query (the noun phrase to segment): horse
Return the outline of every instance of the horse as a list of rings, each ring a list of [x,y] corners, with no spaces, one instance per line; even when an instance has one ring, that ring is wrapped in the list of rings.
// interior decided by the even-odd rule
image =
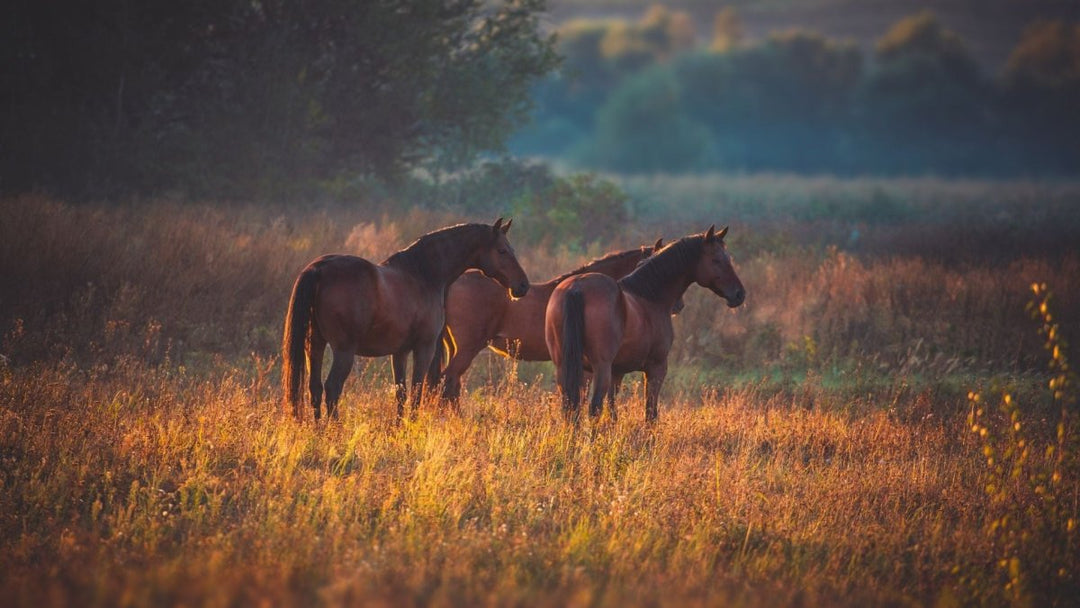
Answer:
[[[512,299],[498,283],[478,272],[467,271],[451,285],[446,300],[446,327],[429,375],[428,383],[431,387],[440,377],[439,367],[444,357],[449,359],[441,373],[444,382],[442,396],[445,401],[456,402],[460,396],[462,375],[466,372],[475,358],[485,346],[504,356],[525,361],[550,361],[544,334],[544,316],[548,300],[558,283],[572,275],[588,272],[597,272],[615,278],[624,277],[663,245],[663,239],[658,239],[654,244],[612,253],[546,282],[532,284],[526,296]],[[682,308],[680,299],[674,312]]]
[[[445,319],[444,305],[447,288],[467,269],[474,268],[497,281],[518,298],[529,292],[529,282],[506,236],[512,222],[499,219],[492,225],[472,223],[444,228],[425,235],[377,265],[357,256],[337,254],[320,256],[303,269],[294,283],[285,322],[282,350],[284,395],[295,419],[300,420],[300,387],[304,380],[306,351],[310,396],[316,422],[319,418],[324,387],[321,377],[322,360],[327,343],[333,351],[333,362],[325,383],[327,416],[337,419],[337,404],[355,356],[391,356],[399,419],[403,417],[406,398],[405,371],[408,356],[412,354],[412,411],[415,416],[423,390],[422,382],[430,366]]]
[[[608,393],[613,376],[641,370],[645,375],[645,418],[650,424],[657,420],[659,393],[667,373],[667,361],[674,335],[670,312],[674,304],[694,282],[726,300],[729,307],[736,308],[744,302],[746,292],[734,269],[723,240],[729,230],[726,226],[717,233],[712,225],[705,233],[683,237],[654,254],[630,274],[618,280],[599,273],[587,273],[571,276],[559,283],[550,297],[545,314],[545,340],[556,369],[556,380],[562,395],[564,417],[571,422],[578,424],[585,366],[593,373],[593,391],[589,407],[590,418],[596,419],[601,415],[604,395]],[[611,417],[616,418],[614,403],[609,402]]]

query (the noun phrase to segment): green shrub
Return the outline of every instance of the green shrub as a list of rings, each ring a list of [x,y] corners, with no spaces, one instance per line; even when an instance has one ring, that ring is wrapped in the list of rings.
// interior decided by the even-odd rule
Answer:
[[[516,201],[514,214],[529,222],[524,234],[533,241],[548,240],[564,243],[573,248],[584,248],[595,242],[607,242],[624,231],[629,218],[628,207],[628,196],[618,185],[594,174],[575,174],[568,177],[556,179],[544,190],[523,192]]]

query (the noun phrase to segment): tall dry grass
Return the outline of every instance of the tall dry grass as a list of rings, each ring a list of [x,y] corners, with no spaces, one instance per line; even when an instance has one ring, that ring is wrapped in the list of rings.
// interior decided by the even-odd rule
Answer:
[[[658,426],[644,426],[640,381],[627,386],[619,423],[573,430],[562,424],[544,364],[515,366],[492,356],[476,368],[459,414],[426,406],[417,421],[397,425],[384,362],[360,362],[344,393],[341,424],[315,428],[283,418],[274,363],[289,287],[301,267],[321,252],[348,251],[379,260],[428,230],[460,220],[492,221],[423,209],[381,214],[333,205],[288,207],[164,203],[71,205],[40,197],[0,200],[0,596],[9,605],[273,604],[502,605],[850,605],[968,601],[1003,603],[1013,599],[994,576],[1003,547],[989,528],[1004,508],[985,489],[985,441],[969,431],[967,390],[1002,381],[1031,408],[1030,442],[1053,437],[1051,402],[1037,396],[1046,379],[1043,344],[1023,310],[1032,280],[1055,286],[1059,333],[1077,336],[1080,267],[1075,247],[1052,256],[972,257],[961,263],[906,253],[924,234],[892,253],[862,251],[842,240],[787,242],[795,223],[735,217],[730,246],[751,297],[733,314],[703,290],[693,287],[676,327],[677,341]],[[594,251],[517,247],[530,278],[543,281],[600,253],[692,229],[674,220],[637,226],[633,243],[611,242]],[[1075,539],[1053,558],[1076,566]],[[1067,605],[1066,587],[1055,587],[1046,598]],[[902,236],[906,219],[886,226]]]
[[[430,229],[458,221],[489,220],[420,209],[374,217],[359,208],[156,203],[140,205],[69,205],[36,196],[0,201],[0,331],[11,340],[0,344],[0,354],[16,362],[73,358],[83,363],[124,355],[193,366],[275,356],[289,289],[298,271],[315,256],[329,252],[351,252],[378,261]],[[1080,309],[1080,260],[1075,249],[1064,249],[1055,256],[1019,256],[1006,263],[990,261],[957,265],[911,255],[865,256],[841,247],[787,246],[758,251],[749,241],[767,242],[787,232],[786,223],[733,227],[729,245],[749,294],[746,305],[727,315],[705,291],[693,286],[687,294],[689,305],[676,321],[678,336],[673,358],[692,374],[723,381],[765,368],[848,369],[857,363],[880,372],[1011,372],[1039,367],[1039,343],[1029,336],[1022,307],[1031,280],[1060,285],[1058,297],[1065,310]],[[620,249],[693,230],[692,223],[683,227],[638,225],[633,242],[610,242],[581,253],[566,247],[517,249],[533,281],[544,281],[608,250]],[[1067,333],[1080,328],[1080,319],[1065,318]]]
[[[458,416],[424,412],[418,421],[395,425],[391,395],[376,384],[361,384],[345,394],[342,423],[319,429],[294,424],[275,411],[273,392],[236,370],[198,376],[130,362],[104,373],[41,365],[7,371],[0,392],[3,457],[1,592],[13,605],[312,604],[474,605],[479,604],[578,605],[665,604],[827,605],[895,601],[929,602],[950,592],[949,568],[959,555],[985,551],[975,461],[966,457],[960,440],[941,424],[905,424],[868,402],[865,417],[806,410],[753,388],[710,394],[702,406],[670,401],[658,427],[645,427],[638,416],[624,416],[617,426],[575,432],[561,423],[549,390],[510,384],[470,394]]]

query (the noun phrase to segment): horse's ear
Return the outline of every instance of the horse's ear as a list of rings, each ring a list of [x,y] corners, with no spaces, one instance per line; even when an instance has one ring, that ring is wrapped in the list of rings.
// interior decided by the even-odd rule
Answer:
[[[704,239],[704,243],[709,243],[715,240],[716,236],[715,231],[715,225],[711,225],[705,234]]]
[[[507,233],[510,228],[512,224],[512,218],[511,218],[503,225],[501,229],[504,234]]]
[[[660,250],[663,246],[663,238],[661,237],[659,238],[658,238],[653,246],[653,251],[654,253]]]
[[[493,225],[493,233],[497,233],[502,230],[503,217],[499,217],[495,222]]]
[[[716,236],[721,240],[725,237],[728,232],[729,227],[728,226],[724,226],[721,230]]]

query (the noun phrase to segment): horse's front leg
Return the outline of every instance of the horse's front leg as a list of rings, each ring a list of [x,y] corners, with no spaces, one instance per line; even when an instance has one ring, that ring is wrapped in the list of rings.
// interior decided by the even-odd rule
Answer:
[[[616,398],[621,389],[624,376],[624,374],[614,374],[613,372],[611,384],[608,394],[608,405],[611,421],[617,421]]]
[[[645,414],[646,422],[653,423],[657,420],[658,414],[658,400],[659,394],[667,373],[667,360],[665,358],[661,360],[647,365],[644,371],[645,377],[646,410]]]
[[[391,354],[393,376],[396,389],[396,397],[397,415],[400,420],[404,417],[404,404],[406,400],[405,374],[408,351]]]
[[[413,353],[413,364],[411,388],[413,392],[411,400],[411,414],[414,418],[418,411],[419,405],[423,395],[424,382],[433,360],[436,347],[436,342],[432,341],[429,343],[424,343],[417,346]]]

